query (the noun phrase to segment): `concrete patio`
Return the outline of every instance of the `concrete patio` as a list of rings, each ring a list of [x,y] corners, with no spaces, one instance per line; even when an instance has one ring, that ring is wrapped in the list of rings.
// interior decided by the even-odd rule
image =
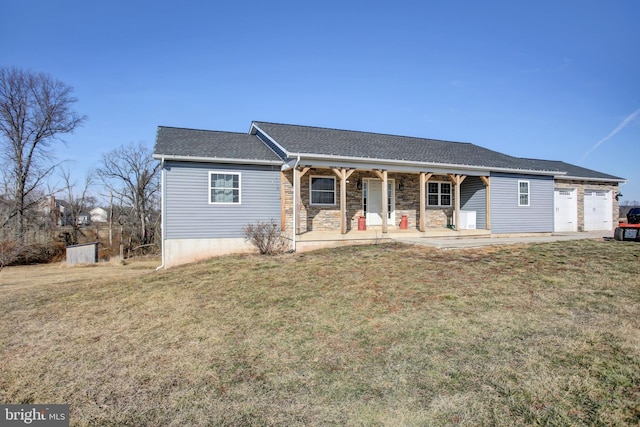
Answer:
[[[369,227],[365,230],[350,229],[346,234],[341,234],[340,231],[310,231],[296,236],[296,243],[297,251],[302,252],[327,247],[334,247],[347,245],[370,244],[393,241],[401,241],[404,239],[419,241],[425,239],[431,240],[446,239],[464,239],[487,238],[491,236],[490,230],[454,230],[447,228],[429,228],[422,232],[415,228],[409,229],[389,228],[387,233],[383,233],[381,227]]]

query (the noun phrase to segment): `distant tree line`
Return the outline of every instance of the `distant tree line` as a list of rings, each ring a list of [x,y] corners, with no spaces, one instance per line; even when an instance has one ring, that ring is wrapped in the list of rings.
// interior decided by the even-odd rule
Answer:
[[[36,73],[16,68],[0,68],[0,199],[0,270],[6,265],[46,261],[63,251],[65,245],[96,239],[99,233],[87,233],[84,217],[89,210],[99,204],[97,195],[101,196],[103,206],[109,213],[109,246],[116,240],[123,254],[154,252],[159,245],[159,164],[151,158],[151,149],[141,142],[128,144],[103,155],[98,168],[87,172],[81,183],[77,183],[66,165],[55,158],[55,149],[63,144],[62,137],[73,132],[88,119],[73,110],[76,101],[72,87],[44,73]],[[98,194],[93,191],[99,182],[104,191]],[[64,207],[55,201],[64,201]]]

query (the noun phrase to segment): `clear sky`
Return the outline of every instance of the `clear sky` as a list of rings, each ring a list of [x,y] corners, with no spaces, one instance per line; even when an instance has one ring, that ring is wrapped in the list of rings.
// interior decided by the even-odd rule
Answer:
[[[514,156],[560,160],[628,179],[621,201],[640,199],[640,0],[392,1],[278,1],[182,1],[0,0],[0,66],[12,66],[47,73],[75,88],[77,111],[90,117],[85,125],[66,139],[69,144],[58,151],[59,159],[73,159],[76,173],[99,161],[100,155],[128,142],[145,141],[152,146],[157,125],[246,132],[252,120],[337,128],[469,142]]]

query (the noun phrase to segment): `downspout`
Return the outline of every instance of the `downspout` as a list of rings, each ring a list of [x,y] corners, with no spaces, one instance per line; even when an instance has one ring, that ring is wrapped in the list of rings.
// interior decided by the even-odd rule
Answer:
[[[299,191],[296,185],[298,180],[296,174],[297,168],[300,161],[300,157],[298,154],[296,162],[293,168],[293,216],[292,245],[292,249],[295,254],[296,250],[296,246],[297,224],[297,191]]]
[[[165,222],[165,196],[164,192],[165,188],[165,160],[164,155],[161,159],[161,237],[161,265],[156,268],[156,271],[163,269],[165,265],[165,235],[166,231]]]

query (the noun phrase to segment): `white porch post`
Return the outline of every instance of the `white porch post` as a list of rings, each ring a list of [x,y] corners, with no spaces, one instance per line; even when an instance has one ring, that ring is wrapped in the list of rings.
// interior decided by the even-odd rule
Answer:
[[[426,184],[433,174],[431,173],[420,172],[419,176],[420,198],[419,226],[419,230],[423,233],[426,229]]]
[[[455,192],[454,213],[454,217],[455,229],[458,230],[460,229],[459,225],[460,211],[460,187],[466,176],[462,175],[455,174],[448,174],[449,178],[455,185]]]

